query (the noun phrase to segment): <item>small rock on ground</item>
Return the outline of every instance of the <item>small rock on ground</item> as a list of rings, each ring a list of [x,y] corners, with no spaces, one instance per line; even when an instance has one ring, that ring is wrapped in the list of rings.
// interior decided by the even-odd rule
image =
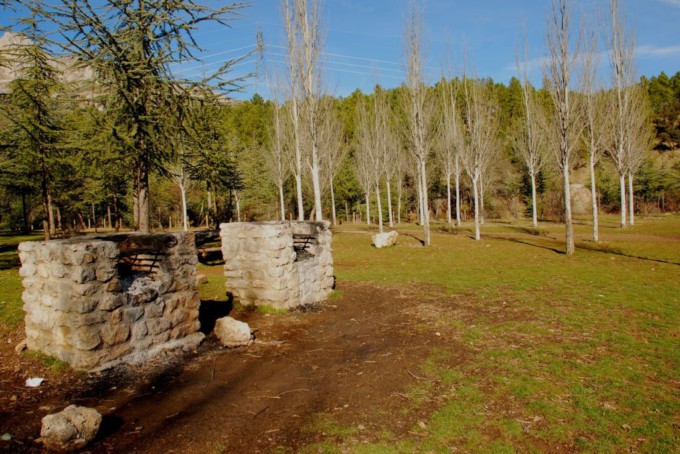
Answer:
[[[372,241],[376,248],[380,248],[392,246],[397,243],[398,232],[394,231],[389,232],[379,233],[372,236]]]
[[[102,421],[102,415],[96,410],[92,408],[70,405],[61,412],[45,416],[42,420],[41,436],[39,440],[47,449],[58,452],[68,452],[81,449],[94,439],[98,431]]]
[[[249,345],[252,341],[252,335],[248,324],[244,322],[239,321],[227,316],[217,320],[215,325],[214,332],[222,344],[227,347],[237,347]]]

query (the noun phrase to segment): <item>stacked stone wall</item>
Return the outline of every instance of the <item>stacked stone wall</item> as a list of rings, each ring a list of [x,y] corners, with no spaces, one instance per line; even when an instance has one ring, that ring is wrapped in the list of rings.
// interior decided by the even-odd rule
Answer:
[[[332,233],[328,222],[262,222],[260,223],[230,223],[221,225],[222,252],[223,256],[227,291],[244,304],[269,305],[280,308],[289,308],[318,303],[326,299],[333,287]]]
[[[142,361],[164,350],[179,348],[194,348],[203,338],[199,332],[198,309],[200,301],[195,282],[196,253],[193,234],[138,234],[110,235],[44,242],[24,242],[19,245],[24,290],[23,295],[28,348],[56,357],[80,369],[102,369],[122,362],[131,363]]]

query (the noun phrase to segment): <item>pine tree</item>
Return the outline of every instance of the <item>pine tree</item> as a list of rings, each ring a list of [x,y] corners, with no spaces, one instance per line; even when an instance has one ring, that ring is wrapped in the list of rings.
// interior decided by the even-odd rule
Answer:
[[[192,82],[176,78],[169,67],[173,64],[196,60],[193,52],[200,50],[192,34],[198,25],[207,22],[225,23],[235,18],[244,4],[237,3],[214,9],[189,0],[170,0],[161,2],[148,0],[111,0],[102,5],[96,5],[84,0],[63,0],[39,6],[40,17],[53,23],[62,35],[62,46],[72,56],[95,71],[107,117],[107,128],[111,133],[110,139],[133,164],[135,225],[138,230],[150,231],[149,200],[149,178],[152,170],[163,172],[172,157],[176,133],[178,111],[183,107],[178,101],[177,92],[189,92],[213,82],[216,88],[230,89],[237,88],[241,79],[224,81],[222,77],[236,60],[227,61],[210,80]]]

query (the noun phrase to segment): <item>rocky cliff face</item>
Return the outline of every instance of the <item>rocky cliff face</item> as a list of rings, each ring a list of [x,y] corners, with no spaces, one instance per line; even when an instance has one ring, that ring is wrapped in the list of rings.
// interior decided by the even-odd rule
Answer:
[[[32,44],[31,40],[20,34],[9,32],[5,32],[0,38],[0,55],[2,55],[0,66],[0,94],[8,93],[10,82],[21,76],[23,65],[21,61],[14,55],[12,49],[16,49],[22,46],[27,46]],[[69,58],[63,57],[53,59],[53,65],[60,73],[60,78],[62,82],[69,83],[79,83],[92,81],[95,76],[91,68],[81,65],[77,65],[76,61]]]

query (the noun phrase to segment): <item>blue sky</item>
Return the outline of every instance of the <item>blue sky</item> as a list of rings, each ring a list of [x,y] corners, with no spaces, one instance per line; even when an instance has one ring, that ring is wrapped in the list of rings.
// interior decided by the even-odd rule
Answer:
[[[478,75],[506,82],[515,74],[515,49],[522,33],[520,24],[525,23],[531,58],[538,60],[544,55],[545,22],[550,10],[550,0],[425,0],[425,37],[427,45],[427,67],[431,80],[439,78],[450,54],[455,67],[465,46]],[[376,83],[389,87],[397,86],[403,81],[402,48],[402,28],[408,0],[324,0],[324,11],[326,35],[324,69],[327,88],[336,95],[346,96],[357,88],[369,92]],[[662,71],[673,74],[680,69],[680,0],[622,0],[621,5],[638,47],[638,70],[641,75],[655,75]],[[280,17],[278,0],[254,0],[230,30],[206,30],[197,36],[207,48],[204,65],[186,65],[185,72],[208,70],[226,57],[236,56],[247,50],[246,46],[254,45],[256,29],[263,30],[266,48],[265,60],[270,68],[283,60],[285,39]],[[598,7],[602,16],[606,16],[607,0],[574,0],[575,15],[596,19]],[[246,98],[257,92],[267,96],[266,80],[253,80],[239,97]],[[235,74],[256,69],[253,57],[234,69]],[[541,68],[537,63],[530,76],[535,83],[541,83]],[[211,56],[211,53],[239,49],[231,53]],[[609,65],[605,56],[601,64]]]
[[[531,57],[539,61],[544,54],[545,23],[550,9],[550,0],[425,0],[425,16],[426,66],[432,81],[440,77],[448,55],[452,55],[454,67],[459,60],[464,45],[478,76],[490,77],[505,83],[515,74],[515,49],[521,37],[521,23],[525,22]],[[369,92],[376,83],[389,87],[397,86],[403,81],[402,49],[402,27],[409,0],[324,0],[324,11],[326,35],[324,61],[324,72],[327,89],[335,95],[346,96],[356,89]],[[231,23],[232,29],[207,24],[196,32],[196,38],[205,49],[201,63],[189,63],[181,66],[182,76],[198,76],[219,66],[225,59],[241,56],[254,48],[257,29],[263,32],[266,48],[265,59],[270,69],[283,60],[285,41],[279,10],[279,0],[252,0],[249,7],[241,10],[241,17]],[[621,0],[621,6],[634,33],[638,51],[638,70],[641,75],[655,75],[662,71],[673,74],[680,69],[680,0]],[[595,19],[597,7],[606,16],[607,0],[573,0],[575,13]],[[250,98],[256,91],[268,97],[266,81],[262,78],[252,80],[236,98]],[[246,74],[256,69],[256,57],[249,57],[234,68],[233,75]],[[535,65],[530,76],[535,83],[541,83],[540,65]],[[217,6],[225,2],[207,0],[206,5]],[[10,17],[5,17],[0,22],[7,24]]]

